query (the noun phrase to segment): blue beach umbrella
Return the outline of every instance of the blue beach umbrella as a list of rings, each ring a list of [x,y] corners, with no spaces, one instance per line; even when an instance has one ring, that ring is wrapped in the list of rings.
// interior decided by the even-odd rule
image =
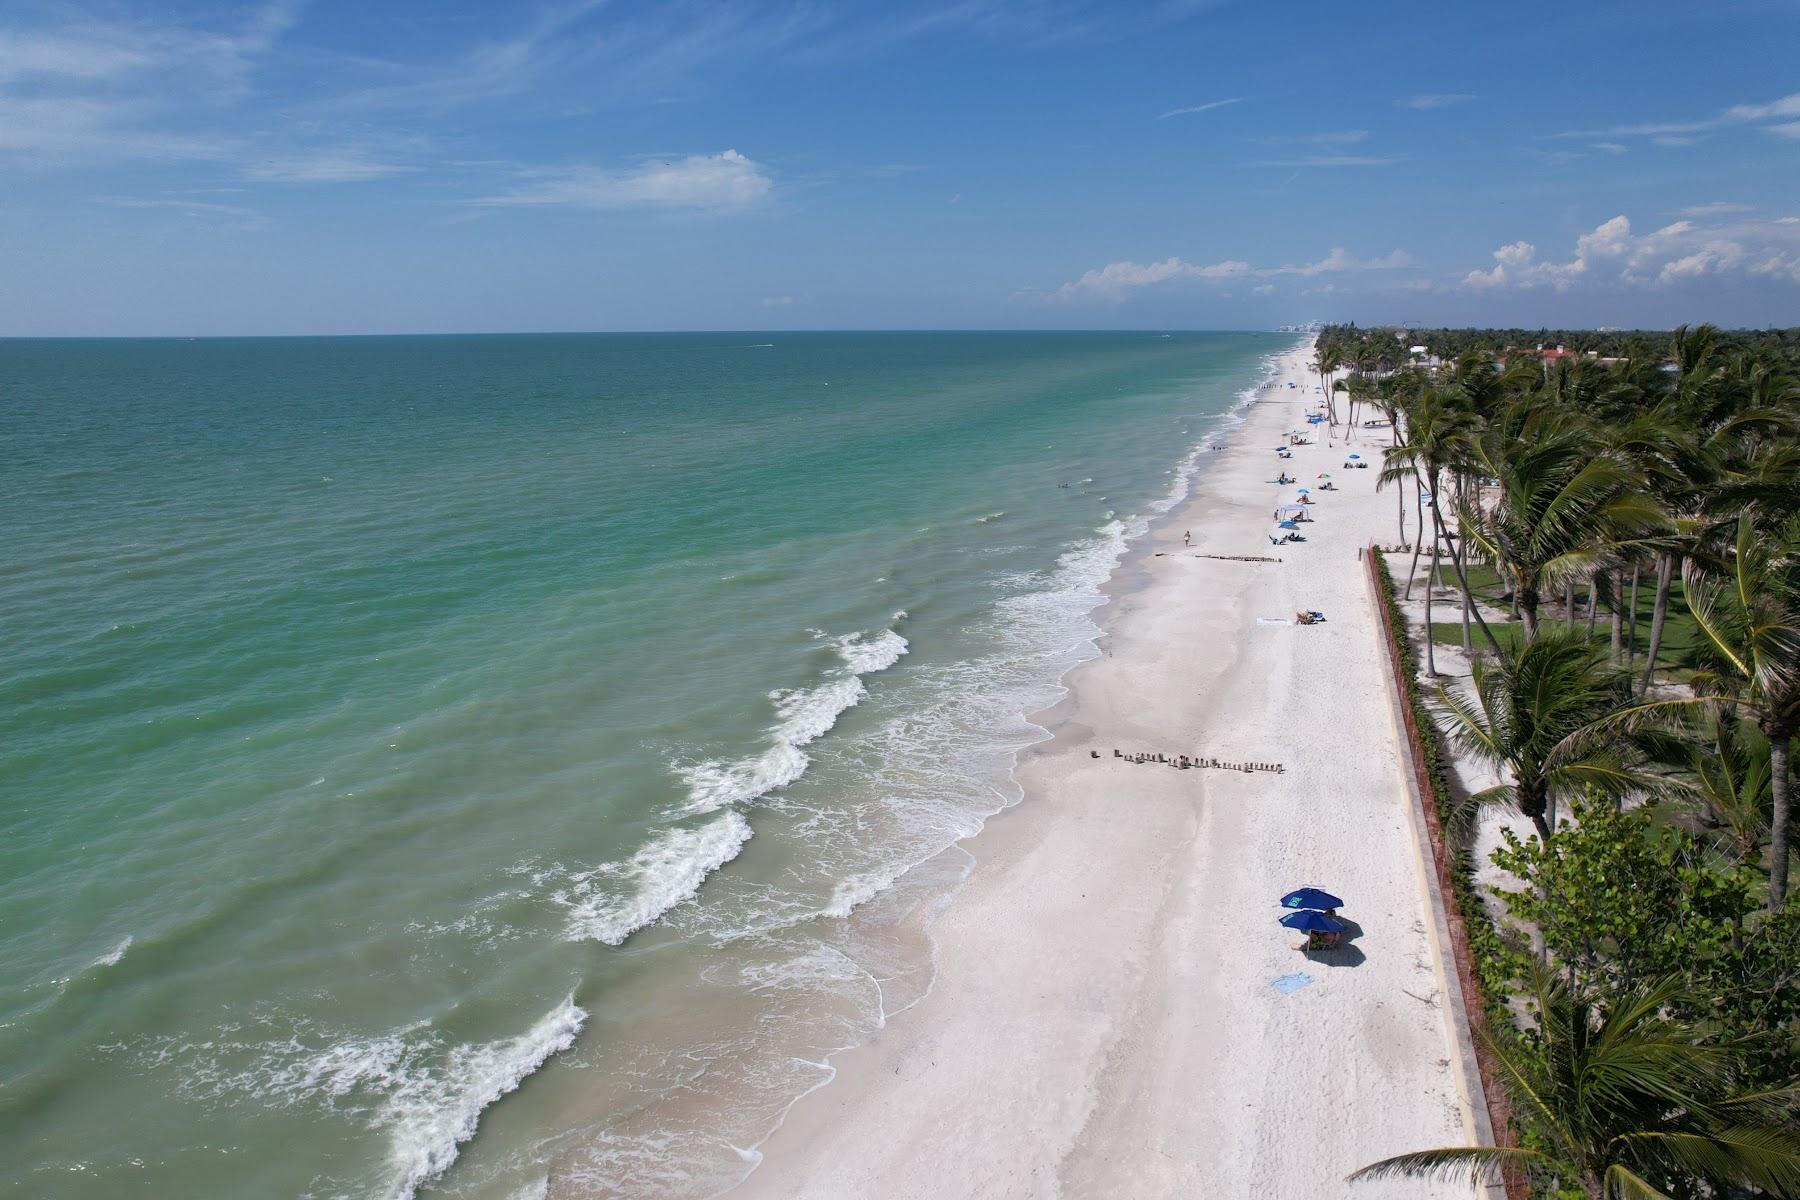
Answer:
[[[1286,529],[1297,529],[1297,522],[1293,520],[1287,520],[1280,522],[1279,527]]]
[[[1343,900],[1319,888],[1308,886],[1293,891],[1283,896],[1280,901],[1282,907],[1290,909],[1337,909],[1343,907]]]
[[[1318,911],[1309,909],[1289,913],[1278,920],[1281,925],[1291,929],[1313,932],[1340,932],[1345,928],[1341,922]]]
[[[1355,453],[1349,454],[1348,458],[1352,460],[1356,460],[1360,459],[1360,455]]]

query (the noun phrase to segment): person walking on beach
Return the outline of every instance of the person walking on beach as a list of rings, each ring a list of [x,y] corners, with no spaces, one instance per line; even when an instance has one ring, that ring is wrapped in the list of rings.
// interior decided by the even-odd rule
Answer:
[[[1184,547],[1188,547],[1191,543],[1191,531],[1184,531]]]

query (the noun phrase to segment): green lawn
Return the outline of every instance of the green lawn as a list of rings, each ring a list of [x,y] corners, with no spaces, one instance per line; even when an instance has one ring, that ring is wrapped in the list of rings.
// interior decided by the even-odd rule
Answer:
[[[1664,670],[1684,664],[1699,632],[1686,606],[1681,579],[1671,581],[1669,604],[1658,661]],[[1655,574],[1648,570],[1639,582],[1635,664],[1641,671],[1648,650],[1655,599]],[[1487,610],[1510,611],[1499,597],[1504,593],[1494,569],[1474,564],[1468,570],[1470,585]],[[1459,606],[1454,602],[1434,607],[1434,618],[1451,615],[1451,621],[1434,620],[1432,628],[1436,644],[1460,647],[1463,641]],[[1498,622],[1490,618],[1489,624],[1500,644],[1509,649],[1516,647],[1523,631],[1522,623],[1503,618]],[[1547,625],[1562,624],[1561,595],[1546,598],[1540,609],[1540,620]],[[1602,641],[1610,641],[1610,609],[1601,600],[1594,635]],[[1586,588],[1578,588],[1576,598],[1577,624],[1586,627]],[[1445,579],[1452,588],[1456,587],[1454,573],[1446,564]],[[1484,642],[1478,628],[1472,628],[1472,637],[1478,646]],[[1422,584],[1428,573],[1422,565],[1415,582]],[[1677,678],[1686,673],[1676,669]]]

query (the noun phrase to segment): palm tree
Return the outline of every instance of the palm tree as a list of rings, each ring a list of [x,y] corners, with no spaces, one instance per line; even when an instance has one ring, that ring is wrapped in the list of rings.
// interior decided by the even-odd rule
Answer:
[[[1746,362],[1733,363],[1718,351],[1718,330],[1708,324],[1690,329],[1684,325],[1673,331],[1671,347],[1676,372],[1669,398],[1660,408],[1673,409],[1676,433],[1664,436],[1650,454],[1636,456],[1639,464],[1649,468],[1645,475],[1672,513],[1692,513],[1710,489],[1721,453],[1734,444],[1743,428],[1737,420],[1746,394],[1738,371],[1748,368]],[[1689,523],[1657,547],[1657,574],[1643,686],[1645,693],[1652,687],[1667,616],[1670,588],[1677,566],[1704,533],[1702,527]]]
[[[1437,494],[1444,467],[1460,453],[1459,445],[1466,427],[1462,414],[1449,403],[1444,393],[1427,385],[1403,402],[1406,433],[1405,440],[1385,451],[1385,463],[1376,487],[1411,479],[1422,494],[1430,493],[1433,525],[1432,557],[1425,588],[1425,612],[1427,675],[1436,677],[1432,614],[1432,575],[1439,571],[1438,557],[1442,539],[1441,509]],[[1408,574],[1408,598],[1425,538],[1422,527]]]
[[[1476,453],[1481,471],[1499,480],[1499,497],[1489,509],[1459,504],[1459,520],[1466,534],[1488,553],[1511,582],[1529,640],[1539,633],[1538,611],[1543,590],[1600,570],[1623,548],[1637,545],[1664,525],[1662,509],[1638,487],[1631,466],[1608,452],[1587,428],[1555,409],[1526,400],[1518,402],[1476,440]]]
[[[1403,395],[1415,393],[1425,383],[1421,374],[1410,371],[1406,376],[1392,376],[1372,394],[1371,400],[1387,423],[1390,431],[1391,446],[1398,447],[1401,443],[1401,431],[1404,415]],[[1396,490],[1397,500],[1398,545],[1406,546],[1405,496],[1403,487]],[[1386,470],[1377,481],[1378,490],[1386,480]]]
[[[1690,506],[1701,468],[1689,417],[1673,402],[1665,399],[1646,409],[1640,409],[1607,424],[1602,435],[1610,453],[1629,465],[1647,492],[1657,497],[1669,512],[1681,512]],[[1651,629],[1649,662],[1644,687],[1649,688],[1666,617],[1669,582],[1675,556],[1687,543],[1672,537],[1659,543],[1646,540],[1645,545],[1656,549],[1657,595]],[[1641,563],[1634,552],[1631,590],[1631,646],[1628,659],[1635,660],[1636,598]],[[1621,623],[1617,598],[1613,607],[1615,628]]]
[[[1627,991],[1608,1004],[1574,990],[1545,970],[1534,981],[1537,1029],[1519,1044],[1500,1044],[1486,1037],[1515,1105],[1524,1112],[1537,1136],[1531,1146],[1454,1147],[1401,1154],[1361,1168],[1348,1178],[1353,1181],[1402,1177],[1492,1181],[1505,1168],[1531,1168],[1555,1179],[1552,1187],[1576,1186],[1590,1200],[1668,1200],[1669,1193],[1691,1194],[1682,1184],[1696,1180],[1717,1196],[1722,1188],[1759,1188],[1778,1196],[1800,1196],[1800,1135],[1783,1118],[1778,1099],[1733,1094],[1732,1080],[1743,1053],[1738,1045],[1703,1043],[1693,1027],[1664,1015],[1681,996],[1680,980],[1663,980]]]
[[[1699,824],[1715,838],[1721,850],[1738,866],[1759,866],[1770,823],[1771,795],[1771,758],[1768,740],[1754,724],[1739,721],[1730,713],[1714,713],[1687,729],[1671,748],[1683,772],[1678,781],[1679,794],[1697,804]]]
[[[1739,519],[1735,544],[1723,562],[1712,568],[1690,558],[1683,568],[1689,608],[1700,633],[1695,655],[1702,666],[1691,681],[1694,695],[1644,702],[1621,711],[1616,720],[1627,725],[1649,718],[1711,708],[1729,708],[1754,721],[1769,742],[1771,795],[1769,908],[1778,908],[1786,897],[1789,871],[1790,755],[1792,739],[1800,730],[1800,519],[1794,520],[1778,535],[1759,534],[1753,517],[1747,514]]]
[[[1332,387],[1331,378],[1343,363],[1342,353],[1336,345],[1326,345],[1319,349],[1314,367],[1321,379],[1321,390],[1325,397],[1328,411],[1328,420],[1335,423],[1335,407],[1332,397]]]
[[[1607,653],[1576,631],[1553,627],[1492,661],[1476,660],[1473,669],[1473,699],[1440,686],[1436,704],[1450,721],[1449,735],[1459,750],[1501,769],[1509,779],[1470,797],[1470,805],[1509,802],[1531,821],[1545,845],[1554,837],[1557,801],[1593,791],[1612,796],[1649,789],[1660,782],[1637,766],[1634,744],[1627,737],[1599,737],[1600,730],[1616,725],[1631,696],[1628,677],[1609,662]]]

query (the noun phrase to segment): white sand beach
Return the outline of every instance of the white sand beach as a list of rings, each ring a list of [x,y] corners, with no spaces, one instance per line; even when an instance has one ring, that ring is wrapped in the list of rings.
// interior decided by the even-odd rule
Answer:
[[[866,1045],[835,1057],[836,1080],[798,1102],[735,1197],[1407,1197],[1469,1195],[1468,1188],[1417,1182],[1348,1185],[1344,1176],[1364,1163],[1406,1150],[1474,1141],[1473,1124],[1439,959],[1361,546],[1396,538],[1394,494],[1375,490],[1385,432],[1358,430],[1355,444],[1328,446],[1322,427],[1285,462],[1272,452],[1318,400],[1307,348],[1289,354],[1225,450],[1209,456],[1190,498],[1134,553],[1104,613],[1103,655],[1071,676],[1071,696],[1044,720],[1056,732],[1020,768],[1025,797],[964,846],[978,858],[972,876],[932,926],[940,970],[934,990]],[[1276,925],[1278,896],[1308,883],[1345,897],[1351,948],[1317,956],[1297,951],[1301,936]],[[1270,546],[1271,510],[1297,493],[1274,482],[1281,467],[1314,491],[1305,544]],[[1183,770],[1114,758],[1113,750],[1283,764],[1283,773]],[[1264,624],[1319,609],[1321,625]],[[1279,556],[1280,563],[1206,559],[1207,555]],[[1342,469],[1353,450],[1372,461],[1368,470]],[[1317,491],[1319,473],[1330,472],[1339,491]]]

